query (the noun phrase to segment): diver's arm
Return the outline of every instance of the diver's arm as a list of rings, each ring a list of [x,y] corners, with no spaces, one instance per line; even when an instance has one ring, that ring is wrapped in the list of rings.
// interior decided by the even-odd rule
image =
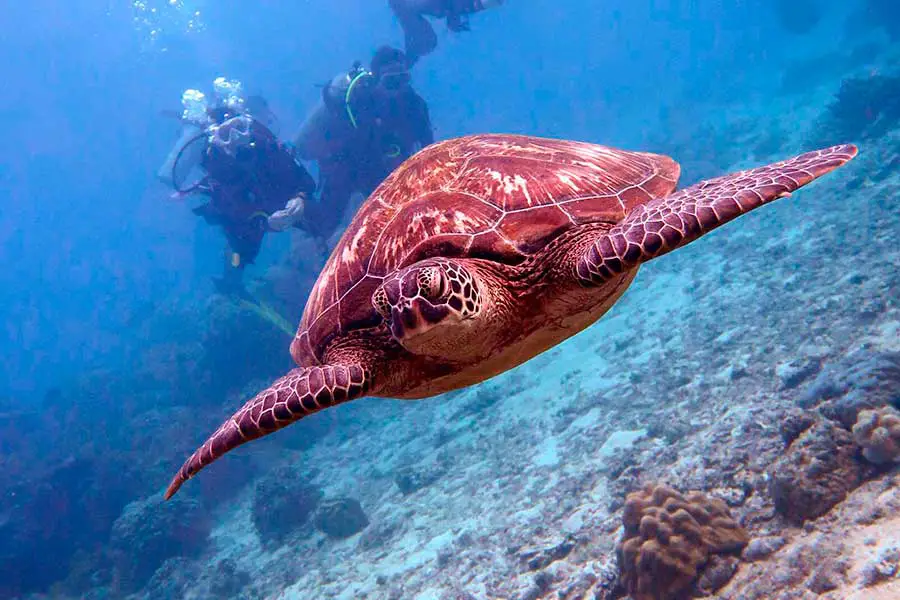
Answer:
[[[298,222],[303,216],[305,205],[305,194],[301,193],[288,201],[284,209],[275,212],[268,217],[268,227],[274,231],[279,232],[287,230]]]
[[[448,29],[456,33],[471,30],[469,23],[468,16],[475,13],[491,8],[499,6],[503,4],[503,0],[463,0],[455,3],[455,6],[450,8],[446,18]]]
[[[390,0],[390,5],[403,31],[408,67],[412,67],[421,57],[434,51],[437,45],[437,35],[425,15],[438,16],[444,12],[440,0]]]

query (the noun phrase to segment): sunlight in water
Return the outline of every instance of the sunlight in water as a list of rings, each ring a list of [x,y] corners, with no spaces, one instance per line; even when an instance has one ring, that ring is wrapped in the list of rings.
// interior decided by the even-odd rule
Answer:
[[[196,33],[205,30],[205,25],[201,8],[202,2],[195,0],[134,0],[132,4],[134,27],[141,37],[143,50],[151,50],[166,51],[173,36]]]

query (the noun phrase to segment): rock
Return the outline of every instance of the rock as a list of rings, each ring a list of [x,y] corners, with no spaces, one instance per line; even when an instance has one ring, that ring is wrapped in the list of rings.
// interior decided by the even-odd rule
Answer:
[[[395,475],[394,480],[402,495],[409,495],[438,481],[443,473],[441,469],[437,468],[423,468],[405,467],[398,470]]]
[[[225,559],[218,562],[211,577],[211,581],[209,591],[214,598],[239,598],[243,589],[252,582],[250,574],[243,570],[239,569],[234,561],[230,559]]]
[[[696,588],[704,595],[710,595],[726,585],[734,575],[738,567],[739,559],[733,556],[721,556],[715,555],[710,558],[709,562],[704,568],[696,584]]]
[[[377,548],[382,546],[396,535],[402,528],[398,519],[385,522],[378,522],[373,527],[367,528],[360,538],[360,547],[364,549],[370,549]]]
[[[900,548],[895,547],[891,547],[878,554],[880,555],[864,566],[861,573],[861,582],[864,587],[869,587],[880,583],[897,575],[898,571],[898,562],[900,562]]]
[[[184,598],[187,592],[200,576],[200,568],[197,562],[180,556],[166,559],[154,573],[144,588],[144,592],[148,598]]]
[[[842,577],[841,568],[831,559],[827,559],[816,567],[806,583],[807,588],[814,593],[820,595],[833,590],[837,589],[840,585]]]
[[[340,539],[346,538],[360,532],[368,526],[369,521],[360,504],[355,498],[337,498],[322,502],[319,507],[314,519],[315,527],[330,537]]]
[[[786,446],[790,446],[793,441],[812,426],[817,421],[813,413],[797,409],[794,409],[786,415],[779,425],[779,432]]]
[[[709,490],[709,494],[714,497],[722,500],[730,507],[738,507],[743,505],[747,498],[747,490],[742,488],[730,487],[717,487]]]
[[[816,378],[798,397],[798,404],[804,408],[818,407],[826,417],[840,422],[848,430],[855,424],[859,411],[866,409],[877,409],[890,405],[900,409],[900,353],[877,353],[863,349],[849,354],[835,363],[826,365]]]
[[[528,570],[532,571],[545,568],[554,562],[566,557],[574,548],[576,544],[576,539],[572,536],[568,536],[556,544],[537,548],[531,548],[521,551],[518,556],[519,560],[524,563]]]
[[[178,556],[190,556],[198,554],[206,546],[211,527],[208,511],[197,501],[186,495],[179,495],[164,504],[160,496],[155,495],[128,504],[113,525],[110,544],[114,554],[114,564],[118,580],[123,591],[132,591],[143,586],[159,567],[168,559]]]
[[[795,524],[801,524],[806,520],[818,518],[844,499],[849,492],[858,487],[871,471],[863,466],[855,458],[857,450],[849,432],[827,421],[823,420],[803,433],[769,469],[769,491],[777,511]]]
[[[373,526],[366,528],[366,531],[360,536],[359,543],[360,547],[366,550],[383,546],[401,531],[402,528],[399,521],[392,520],[390,521],[380,521]]]
[[[780,388],[784,390],[792,389],[796,387],[806,380],[818,373],[821,368],[821,361],[810,359],[796,359],[780,364],[776,367],[776,374],[780,381]]]
[[[291,467],[283,467],[272,472],[256,485],[252,506],[252,520],[264,544],[269,545],[281,543],[287,536],[302,527],[314,512],[322,496],[322,492],[308,483]]]
[[[546,572],[540,572],[535,575],[533,585],[528,588],[524,593],[519,596],[519,600],[537,600],[543,597],[550,588],[553,580],[552,576]]]
[[[752,539],[747,546],[742,554],[743,559],[750,562],[757,561],[765,558],[776,552],[784,546],[787,540],[780,536],[766,536]]]

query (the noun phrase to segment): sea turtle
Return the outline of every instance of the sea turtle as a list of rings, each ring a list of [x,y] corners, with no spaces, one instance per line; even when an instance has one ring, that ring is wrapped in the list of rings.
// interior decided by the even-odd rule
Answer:
[[[513,135],[488,134],[462,137],[430,145],[403,163],[366,200],[335,248],[311,292],[290,351],[298,366],[253,398],[222,424],[182,466],[165,493],[169,499],[187,479],[236,446],[270,433],[319,410],[366,396],[419,399],[478,383],[521,364],[591,325],[618,300],[635,276],[640,264],[684,245],[741,214],[784,196],[852,159],[858,150],[849,144],[806,153],[782,162],[703,181],[674,193],[681,167],[668,156],[616,149],[588,143]]]

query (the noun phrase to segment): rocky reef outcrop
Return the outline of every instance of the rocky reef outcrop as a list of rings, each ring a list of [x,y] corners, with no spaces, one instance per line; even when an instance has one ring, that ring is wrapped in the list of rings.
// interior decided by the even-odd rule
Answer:
[[[322,497],[322,492],[316,487],[312,485],[299,473],[291,467],[284,466],[268,474],[255,487],[252,503],[252,520],[264,544],[271,546],[283,542],[285,538],[304,526],[314,513]]]
[[[800,524],[807,520],[820,517],[844,499],[848,493],[860,485],[870,473],[869,469],[857,459],[858,449],[849,431],[827,420],[822,420],[799,435],[769,470],[769,490],[776,510],[793,523]]]
[[[369,520],[359,501],[353,498],[341,497],[326,500],[321,503],[314,517],[315,527],[330,537],[338,539],[346,538],[360,532],[369,525]]]
[[[129,592],[141,588],[166,560],[180,556],[195,556],[205,548],[211,528],[211,518],[207,509],[198,501],[186,495],[163,504],[159,494],[129,503],[113,525],[110,543],[110,548],[115,568],[114,582],[121,591]]]

